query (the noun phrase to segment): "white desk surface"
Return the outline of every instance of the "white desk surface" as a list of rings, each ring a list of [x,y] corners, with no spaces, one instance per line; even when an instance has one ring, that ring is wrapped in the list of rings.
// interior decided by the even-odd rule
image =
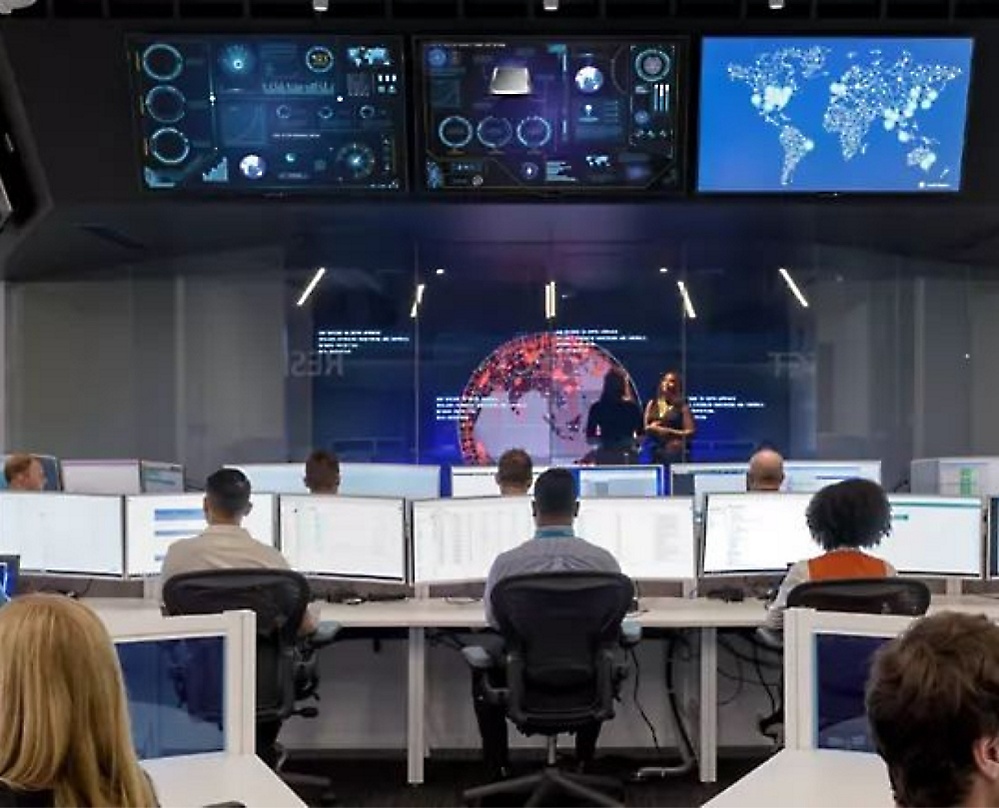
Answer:
[[[161,808],[179,808],[191,806],[200,806],[229,801],[242,803],[250,808],[295,807],[305,805],[287,785],[258,758],[253,755],[204,754],[146,761],[141,764],[153,781]]]
[[[320,603],[321,619],[340,623],[343,627],[364,628],[481,628],[486,626],[483,604],[460,599],[431,598],[363,603],[356,605]],[[749,599],[735,604],[709,599],[662,598],[642,598],[639,613],[628,616],[644,626],[654,628],[729,628],[762,626],[766,608],[761,600]],[[999,599],[974,595],[934,596],[929,612],[952,610],[970,612],[999,612]],[[124,609],[160,614],[160,607],[154,600],[134,598],[89,598],[84,601],[98,612]]]
[[[702,808],[827,808],[832,805],[844,808],[893,808],[894,804],[886,768],[881,758],[873,754],[827,750],[783,750],[746,776],[705,804]]]

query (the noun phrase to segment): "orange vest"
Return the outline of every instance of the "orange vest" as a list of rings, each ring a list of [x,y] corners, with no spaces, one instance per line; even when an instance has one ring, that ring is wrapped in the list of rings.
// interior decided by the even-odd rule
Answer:
[[[884,561],[866,554],[858,550],[835,550],[808,561],[809,579],[813,581],[822,580],[887,577],[888,569]]]

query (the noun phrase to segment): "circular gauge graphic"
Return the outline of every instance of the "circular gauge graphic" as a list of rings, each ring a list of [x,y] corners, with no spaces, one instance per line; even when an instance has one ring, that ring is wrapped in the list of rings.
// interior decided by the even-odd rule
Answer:
[[[580,68],[575,75],[575,84],[580,92],[586,94],[593,94],[599,92],[605,83],[604,74],[598,67],[590,65]]]
[[[249,154],[242,158],[239,164],[240,173],[248,180],[255,181],[263,178],[267,171],[267,164],[265,160],[262,156],[255,154]]]
[[[450,116],[442,120],[438,128],[438,135],[441,142],[449,148],[459,149],[469,145],[474,135],[474,129],[472,125],[466,118],[459,116]]]
[[[482,145],[489,149],[501,149],[511,141],[513,134],[513,127],[508,119],[489,116],[481,121],[477,128],[477,136]]]
[[[352,181],[364,180],[373,174],[376,166],[376,158],[372,149],[365,144],[356,142],[345,145],[337,152],[335,160],[340,175]]]
[[[167,127],[158,130],[150,137],[149,146],[152,156],[165,165],[178,165],[184,162],[190,153],[190,144],[186,136],[176,128]]]
[[[161,85],[150,89],[145,98],[145,107],[148,115],[157,122],[165,124],[175,124],[184,117],[186,110],[186,100],[182,92],[171,85]]]
[[[527,148],[541,148],[549,142],[552,134],[552,128],[547,120],[539,116],[529,116],[521,121],[517,127],[517,136],[520,142]]]
[[[374,118],[376,111],[374,107],[370,105],[363,105],[358,111],[359,117],[365,120],[369,120]]]
[[[328,106],[324,106],[319,108],[317,112],[318,117],[322,120],[326,121],[331,120],[334,116],[334,111],[332,107]]]
[[[334,57],[330,48],[321,45],[317,45],[308,49],[305,57],[306,65],[311,72],[321,74],[330,72],[334,65]]]
[[[282,120],[289,120],[292,116],[292,108],[286,104],[280,104],[275,111],[276,117]]]
[[[671,59],[663,50],[656,48],[650,48],[639,53],[635,60],[635,70],[640,78],[648,82],[657,82],[663,79],[669,72],[671,68]]]
[[[156,81],[172,81],[180,75],[184,66],[184,61],[182,55],[174,46],[164,43],[156,43],[146,48],[142,55],[141,60],[143,71],[150,78]]]
[[[520,173],[523,179],[527,181],[534,181],[539,177],[541,173],[538,163],[526,162],[520,166]]]
[[[631,397],[638,402],[635,389],[622,365],[606,350],[582,338],[545,332],[520,336],[497,347],[472,373],[461,395],[458,434],[463,459],[466,464],[486,464],[494,462],[511,444],[512,438],[535,458],[551,456],[553,463],[570,464],[585,458],[592,448],[587,443],[585,426],[590,406],[599,399],[607,372],[614,368],[625,372]]]
[[[443,68],[448,64],[449,58],[447,50],[437,47],[428,49],[426,58],[429,66],[433,68]]]
[[[233,77],[242,78],[252,73],[256,65],[256,58],[252,49],[248,46],[241,44],[232,44],[223,48],[219,56],[219,65],[225,73]]]

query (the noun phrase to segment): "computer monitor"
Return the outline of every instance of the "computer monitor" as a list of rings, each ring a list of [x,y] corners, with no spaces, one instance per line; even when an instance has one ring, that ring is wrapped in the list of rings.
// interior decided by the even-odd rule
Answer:
[[[637,579],[690,580],[697,577],[692,498],[592,498],[582,501],[575,529],[577,534],[589,542],[608,550],[617,560],[625,574]]]
[[[59,459],[53,456],[35,454],[34,457],[41,463],[45,479],[45,485],[44,490],[49,491],[59,491],[63,490],[61,470],[61,463]],[[0,491],[8,489],[7,481],[4,474],[0,473]],[[5,464],[13,455],[7,453],[4,457]]]
[[[499,466],[454,466],[450,468],[451,484],[451,496],[455,498],[481,497],[500,496],[500,491],[495,479]],[[548,470],[548,466],[533,466],[533,478],[534,482],[541,474]],[[533,490],[533,484],[529,492]]]
[[[155,610],[138,610],[96,606],[96,611],[112,637],[122,666],[134,742],[140,759],[150,759],[204,753],[253,754],[255,672],[256,622],[254,614],[243,611],[180,617],[164,617]]]
[[[952,576],[968,578],[981,578],[983,573],[983,517],[981,500],[974,498],[922,496],[916,495],[890,495],[892,514],[892,532],[871,552],[893,565],[900,574],[931,576]]]
[[[890,638],[846,634],[820,633],[814,635],[815,662],[815,685],[814,748],[873,753],[876,751],[872,740],[865,707],[865,690],[874,654]]]
[[[745,492],[747,486],[746,475],[748,468],[748,463],[698,463],[684,464],[678,463],[670,466],[670,494],[674,496],[694,496],[695,515],[699,518],[703,512],[705,497],[710,494],[719,493],[738,493]]]
[[[792,563],[821,554],[821,550],[811,537],[805,518],[806,509],[811,497],[803,494],[759,493],[740,494],[713,494],[707,497],[705,524],[702,541],[701,566],[703,575],[758,574],[782,574]]]
[[[305,494],[310,493],[304,483],[305,469],[304,463],[267,463],[265,464],[243,464],[226,466],[241,471],[250,481],[252,491],[256,493],[277,494],[281,495],[292,494]]]
[[[415,583],[437,583],[485,579],[494,559],[501,553],[519,545],[535,535],[530,497],[495,497],[475,499],[451,499],[413,502],[413,558]]]
[[[196,493],[173,495],[144,495],[127,497],[125,510],[126,532],[126,573],[130,576],[146,576],[159,574],[169,545],[176,540],[194,536],[204,531],[207,526],[203,508],[204,495]],[[242,526],[257,540],[266,545],[276,546],[275,519],[275,498],[268,494],[253,494],[251,500],[253,507]]]
[[[140,464],[137,459],[84,460],[76,459],[62,460],[63,488],[68,493],[89,494],[124,495],[137,494],[142,492]]]
[[[881,484],[881,460],[864,460],[858,461],[846,460],[844,461],[786,461],[784,465],[785,479],[781,490],[793,493],[814,493],[829,485],[849,479],[861,478]]]
[[[574,469],[577,479],[580,498],[603,497],[656,497],[661,495],[662,487],[663,468],[658,465],[640,466],[587,466]]]
[[[28,493],[7,491],[0,494],[0,534],[5,552],[19,555],[23,570],[95,575],[123,575],[123,526],[121,500],[116,497],[79,495],[56,493]]]
[[[293,495],[280,497],[280,518],[282,550],[291,567],[303,573],[311,573],[349,579],[363,579],[406,582],[406,538],[405,501],[401,499],[352,498],[340,496]]]
[[[346,496],[395,497],[410,499],[432,499],[440,497],[441,467],[436,465],[422,465],[379,463],[341,463],[341,481],[339,493]]]
[[[8,600],[17,594],[17,590],[20,568],[20,557],[17,555],[0,555],[0,587]]]
[[[942,458],[936,461],[936,475],[935,484],[930,492],[946,496],[989,496],[999,494],[999,457],[968,457],[966,458]]]
[[[142,460],[140,464],[140,478],[142,493],[149,494],[166,494],[185,493],[184,466],[172,463]]]

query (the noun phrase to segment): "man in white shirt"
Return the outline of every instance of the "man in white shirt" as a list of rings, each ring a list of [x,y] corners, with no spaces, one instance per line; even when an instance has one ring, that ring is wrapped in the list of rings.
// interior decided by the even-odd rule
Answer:
[[[163,562],[161,577],[162,583],[179,574],[199,571],[254,568],[290,570],[289,564],[279,551],[254,539],[242,526],[242,521],[252,510],[250,482],[242,472],[235,469],[225,468],[215,472],[207,478],[204,511],[208,527],[204,532],[194,537],[173,542],[169,547]],[[301,634],[313,633],[317,626],[317,619],[307,610],[303,618]]]

